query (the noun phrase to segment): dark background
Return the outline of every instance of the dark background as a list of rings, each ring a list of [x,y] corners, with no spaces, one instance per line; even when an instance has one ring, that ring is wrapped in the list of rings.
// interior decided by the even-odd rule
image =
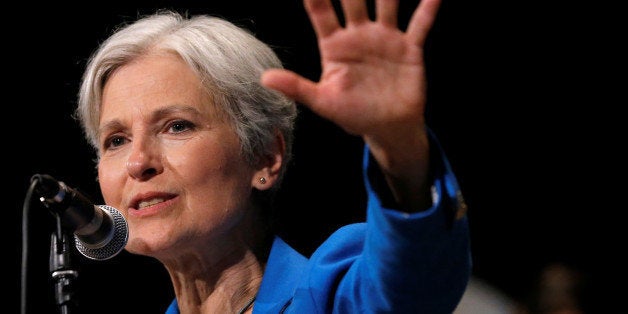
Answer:
[[[626,216],[624,172],[620,172],[619,148],[625,145],[623,126],[615,109],[626,105],[612,94],[624,74],[616,70],[612,33],[617,30],[612,8],[569,2],[460,1],[445,0],[428,43],[426,54],[430,88],[427,120],[439,139],[457,175],[469,207],[475,276],[484,280],[519,302],[526,302],[533,293],[539,272],[548,264],[558,262],[574,268],[585,277],[586,289],[581,301],[594,313],[625,313],[622,288],[627,278],[623,221]],[[78,123],[72,119],[80,77],[88,56],[119,24],[162,8],[221,16],[247,28],[275,48],[287,67],[317,81],[320,71],[315,38],[301,1],[166,1],[87,2],[66,7],[50,4],[18,3],[3,22],[5,107],[8,144],[3,148],[10,202],[5,209],[9,243],[9,308],[19,309],[23,211],[31,175],[47,173],[92,197],[96,203],[100,201],[92,152],[83,138]],[[363,219],[363,192],[361,182],[362,142],[302,108],[296,131],[295,156],[279,198],[282,234],[305,254],[340,225]],[[109,261],[96,262],[77,256],[72,260],[80,275],[75,284],[83,313],[162,313],[173,296],[167,274],[154,260],[122,253]],[[52,216],[35,203],[29,216],[29,245],[28,302],[34,313],[56,313],[48,264]],[[402,1],[400,23],[404,26],[418,1]]]

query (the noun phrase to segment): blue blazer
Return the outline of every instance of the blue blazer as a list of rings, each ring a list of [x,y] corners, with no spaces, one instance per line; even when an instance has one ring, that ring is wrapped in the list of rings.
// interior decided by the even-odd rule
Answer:
[[[391,208],[386,198],[385,184],[366,146],[363,166],[367,198],[367,221],[344,226],[335,232],[308,258],[300,254],[277,236],[272,246],[262,282],[253,309],[253,313],[405,313],[452,313],[460,300],[468,282],[471,270],[471,258],[466,208],[455,177],[438,143],[432,138],[432,146],[433,207],[425,211],[409,214]],[[167,310],[165,314],[179,314],[176,298]]]

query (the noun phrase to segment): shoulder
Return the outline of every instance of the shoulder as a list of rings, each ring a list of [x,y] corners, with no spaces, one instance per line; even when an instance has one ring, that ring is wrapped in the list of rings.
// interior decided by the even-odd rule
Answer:
[[[314,252],[310,258],[310,267],[315,268],[323,267],[330,270],[330,265],[338,271],[344,271],[362,254],[364,246],[367,227],[367,223],[362,222],[346,225],[341,227],[329,236]]]

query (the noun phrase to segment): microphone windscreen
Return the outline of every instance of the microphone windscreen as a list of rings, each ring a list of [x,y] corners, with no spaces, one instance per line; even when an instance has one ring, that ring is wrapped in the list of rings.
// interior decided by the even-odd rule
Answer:
[[[83,241],[80,236],[75,234],[75,246],[80,253],[87,258],[100,261],[109,259],[115,256],[123,250],[127,243],[128,239],[128,227],[127,222],[123,215],[115,208],[107,205],[97,205],[110,220],[113,226],[113,230],[111,236],[109,237],[99,245],[93,245]]]

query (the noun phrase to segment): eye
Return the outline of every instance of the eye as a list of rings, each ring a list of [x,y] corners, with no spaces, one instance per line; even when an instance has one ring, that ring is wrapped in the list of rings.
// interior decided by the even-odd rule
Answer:
[[[121,136],[111,136],[105,140],[104,145],[103,145],[105,149],[110,149],[115,148],[121,146],[127,142],[127,139]]]
[[[189,130],[194,129],[194,124],[191,122],[184,120],[176,120],[178,121],[174,121],[168,125],[168,132],[175,133],[181,133]]]

